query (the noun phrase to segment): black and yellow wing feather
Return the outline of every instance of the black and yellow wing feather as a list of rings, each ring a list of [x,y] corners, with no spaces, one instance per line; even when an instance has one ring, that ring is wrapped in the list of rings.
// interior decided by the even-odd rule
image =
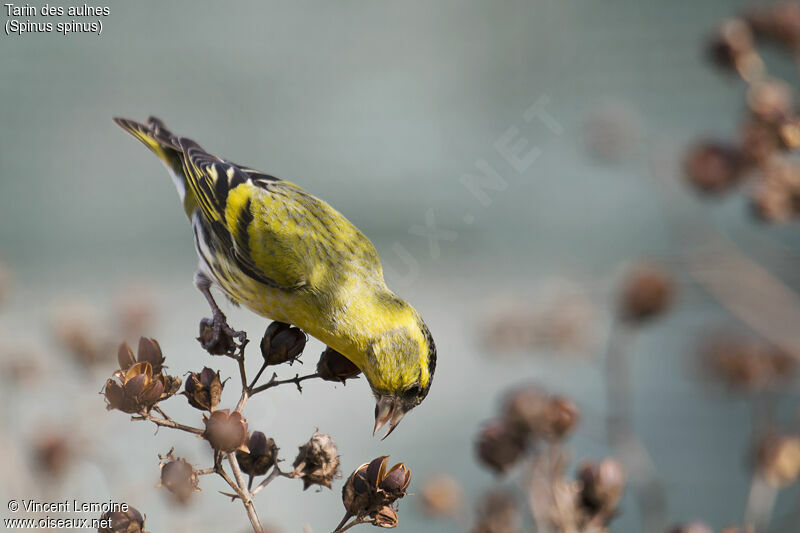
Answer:
[[[382,273],[377,253],[368,239],[347,220],[327,204],[295,185],[259,171],[224,160],[209,153],[191,139],[173,136],[158,119],[150,117],[147,126],[124,118],[114,120],[150,148],[185,184],[184,206],[199,210],[207,227],[230,257],[247,276],[269,286],[286,289],[308,288],[321,291],[323,286],[336,284],[337,280],[327,279],[332,275],[348,275],[355,271],[360,275],[382,280]],[[320,268],[323,264],[337,268]]]

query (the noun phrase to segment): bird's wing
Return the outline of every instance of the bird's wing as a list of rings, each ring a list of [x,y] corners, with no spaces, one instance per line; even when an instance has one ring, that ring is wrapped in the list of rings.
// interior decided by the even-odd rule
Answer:
[[[382,276],[380,260],[370,241],[344,217],[326,203],[293,184],[246,167],[242,167],[209,154],[193,141],[182,138],[178,140],[184,155],[184,174],[211,229],[230,250],[240,269],[252,278],[268,285],[286,289],[305,287],[318,288],[356,267],[362,274]]]

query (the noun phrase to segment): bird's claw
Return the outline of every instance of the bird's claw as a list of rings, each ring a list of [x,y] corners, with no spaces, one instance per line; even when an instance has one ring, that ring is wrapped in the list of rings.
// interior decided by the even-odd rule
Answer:
[[[215,312],[212,318],[203,318],[200,323],[200,334],[198,340],[206,351],[213,355],[223,355],[234,356],[238,348],[242,347],[246,341],[246,333],[243,331],[236,331],[228,325],[225,315],[221,312]]]

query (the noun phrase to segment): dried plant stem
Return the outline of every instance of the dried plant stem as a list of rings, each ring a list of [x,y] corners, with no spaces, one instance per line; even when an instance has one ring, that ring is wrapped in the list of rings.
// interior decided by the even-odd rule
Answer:
[[[662,531],[667,527],[666,504],[664,492],[651,457],[643,444],[636,436],[632,428],[634,397],[627,349],[632,340],[632,331],[615,321],[609,335],[605,372],[608,416],[606,420],[608,441],[617,457],[622,461],[630,475],[632,485],[636,488],[638,505],[640,510],[643,531]]]
[[[132,416],[131,419],[135,421],[146,420],[152,422],[158,426],[171,428],[183,431],[197,435],[201,435],[205,432],[202,429],[184,425],[176,422],[165,414],[160,408],[157,408],[158,412],[164,417],[162,418],[154,417],[151,412],[146,413],[139,415]]]
[[[235,453],[228,453],[227,457],[235,478],[238,489],[237,493],[242,501],[255,533],[263,533],[263,528],[257,514],[252,498],[252,494],[248,489],[240,468]]]
[[[346,516],[333,532],[334,533],[342,533],[357,525],[368,523],[372,523],[372,519],[367,516],[356,517],[353,521],[348,524],[346,523],[350,516]]]
[[[285,477],[290,478],[294,477],[291,473],[287,473],[280,470],[277,464],[275,464],[272,469],[269,475],[263,480],[251,491],[251,495],[255,496],[259,492],[277,478],[280,477]]]
[[[277,380],[277,374],[273,374],[273,375],[269,382],[250,390],[250,394],[251,396],[263,391],[280,385],[289,384],[295,384],[300,391],[302,391],[300,383],[303,381],[320,377],[318,373],[314,373],[309,375],[301,376],[298,374],[293,378],[282,380]]]

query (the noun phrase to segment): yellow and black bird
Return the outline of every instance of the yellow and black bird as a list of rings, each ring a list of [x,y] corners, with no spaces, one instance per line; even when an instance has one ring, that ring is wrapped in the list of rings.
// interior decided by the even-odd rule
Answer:
[[[115,122],[154,152],[165,164],[177,188],[193,230],[199,261],[194,282],[212,307],[214,335],[232,331],[209,289],[215,284],[233,303],[243,305],[261,316],[297,326],[351,360],[365,375],[376,398],[374,434],[388,424],[387,437],[408,411],[422,402],[430,389],[436,364],[436,349],[431,334],[417,311],[385,286],[380,258],[370,240],[334,208],[296,185],[210,154],[190,139],[173,135],[159,119],[152,117],[144,124],[116,117]]]

